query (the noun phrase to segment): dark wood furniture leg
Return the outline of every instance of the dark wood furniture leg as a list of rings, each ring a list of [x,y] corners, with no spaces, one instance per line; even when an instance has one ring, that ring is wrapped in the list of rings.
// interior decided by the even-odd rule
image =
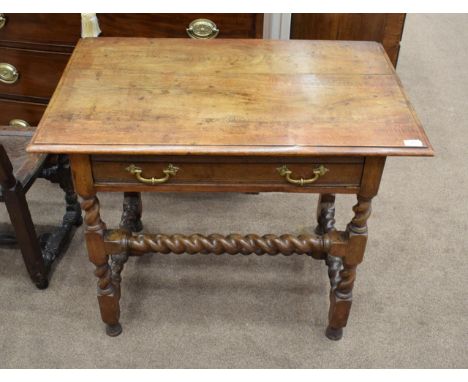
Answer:
[[[360,190],[357,196],[357,204],[353,207],[354,215],[351,221],[347,226],[345,233],[347,237],[347,245],[345,251],[345,255],[340,258],[336,258],[333,256],[327,256],[327,264],[329,268],[329,274],[331,286],[330,297],[329,322],[326,332],[326,336],[332,340],[340,340],[343,334],[343,328],[346,326],[352,303],[352,292],[356,275],[357,266],[362,262],[368,237],[367,221],[371,213],[371,202],[373,197],[377,194],[385,163],[385,157],[373,157],[371,158],[366,158],[362,177]]]
[[[76,194],[74,190],[71,174],[69,159],[66,155],[59,155],[56,159],[56,163],[43,168],[39,176],[54,183],[58,183],[61,188],[65,193],[66,211],[60,226],[55,229],[46,239],[43,251],[43,256],[47,266],[50,267],[55,259],[62,251],[66,244],[70,242],[73,226],[80,226],[83,222],[80,205]]]
[[[317,220],[318,224],[315,230],[317,234],[322,235],[336,230],[335,225],[335,194],[320,194],[317,209]],[[339,273],[343,267],[342,260],[340,257],[330,255],[329,253],[324,253],[323,257],[328,268],[328,274],[330,282],[331,291],[335,290],[339,281]]]
[[[331,194],[320,194],[317,211],[317,219],[318,225],[316,228],[316,233],[321,235],[336,230],[334,225],[335,223],[335,195]],[[323,254],[328,270],[328,274],[330,282],[330,292],[331,294],[330,299],[332,306],[336,301],[334,295],[334,293],[340,281],[340,273],[343,268],[343,262],[340,257],[329,255],[331,254],[327,253]],[[338,340],[342,337],[342,327],[333,329],[329,326],[327,329],[326,334],[329,339]],[[330,313],[332,310],[330,307]]]
[[[4,201],[6,205],[27,270],[32,280],[39,289],[45,289],[48,285],[47,275],[48,271],[43,259],[41,250],[26,199],[22,184],[13,176],[13,168],[6,152],[0,144],[0,181],[3,191]]]
[[[111,266],[109,253],[114,254],[107,250],[104,240],[106,225],[101,219],[100,214],[100,205],[93,185],[92,174],[89,159],[87,156],[76,155],[71,157],[72,165],[72,174],[76,190],[81,199],[81,207],[85,214],[84,218],[85,226],[84,231],[88,255],[90,260],[96,267],[94,274],[98,278],[97,287],[97,296],[102,320],[106,325],[106,333],[110,336],[117,336],[122,332],[122,328],[119,322],[120,314],[120,308],[119,304],[120,296],[120,272],[122,269],[124,261],[114,256],[112,268]],[[117,256],[120,252],[115,253]]]
[[[142,231],[143,227],[141,219],[142,213],[142,206],[141,193],[137,192],[124,192],[123,211],[120,224],[120,228],[126,230],[130,232],[138,232]]]
[[[348,254],[341,259],[330,256],[327,259],[327,264],[329,268],[329,273],[331,285],[330,298],[329,323],[326,332],[327,337],[332,340],[340,340],[343,334],[343,327],[346,326],[352,303],[352,291],[355,279],[357,266],[361,263],[364,255],[367,238],[367,220],[370,215],[371,209],[371,199],[358,195],[358,203],[352,208],[355,214],[352,220],[348,225],[346,231],[349,236]]]
[[[96,268],[94,274],[98,277],[97,290],[97,296],[101,314],[101,318],[106,325],[106,333],[110,336],[117,336],[122,332],[122,328],[119,322],[120,312],[119,299],[120,301],[120,273],[114,264],[114,276],[109,260],[109,256],[106,252],[103,238],[106,227],[105,223],[101,220],[99,210],[100,210],[98,198],[93,194],[88,196],[84,196],[81,204],[82,208],[85,212],[85,236],[89,258]],[[118,281],[116,288],[116,280]],[[117,280],[116,275],[119,276]]]

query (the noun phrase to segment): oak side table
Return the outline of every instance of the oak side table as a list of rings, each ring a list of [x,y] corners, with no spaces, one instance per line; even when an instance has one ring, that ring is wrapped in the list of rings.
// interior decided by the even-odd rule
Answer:
[[[392,66],[381,45],[373,42],[157,39],[130,38],[101,38],[80,40],[28,149],[32,152],[68,154],[71,160],[74,183],[85,214],[85,235],[89,259],[96,267],[98,302],[108,336],[121,334],[119,299],[122,269],[128,257],[146,253],[285,254],[302,254],[327,261],[331,287],[327,338],[340,339],[350,311],[357,265],[362,261],[367,239],[367,222],[371,209],[371,201],[377,192],[387,156],[433,156],[433,150]],[[140,192],[263,192],[320,193],[317,215],[317,230],[304,235],[259,235],[139,234],[141,211]],[[119,229],[107,229],[101,218],[97,195],[99,191],[126,192],[127,215]],[[357,194],[354,216],[344,232],[334,229],[334,202],[336,193]]]

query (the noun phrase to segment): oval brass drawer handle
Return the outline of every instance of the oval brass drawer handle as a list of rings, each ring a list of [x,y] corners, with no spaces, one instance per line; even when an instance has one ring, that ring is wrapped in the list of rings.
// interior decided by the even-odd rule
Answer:
[[[13,127],[17,127],[24,128],[30,127],[30,125],[27,121],[20,119],[13,119],[9,121],[9,126]]]
[[[326,168],[322,165],[321,165],[317,168],[313,170],[314,175],[312,178],[308,179],[302,179],[304,178],[297,179],[293,179],[291,178],[292,172],[286,165],[284,165],[276,169],[279,172],[280,176],[285,176],[286,179],[289,183],[301,186],[308,184],[314,183],[320,177],[324,175],[326,175],[324,174],[330,170]]]
[[[146,178],[142,176],[142,169],[132,164],[125,169],[129,172],[134,175],[136,179],[140,182],[145,184],[149,184],[153,185],[167,182],[171,176],[175,176],[179,168],[170,164],[162,172],[166,175],[161,178]]]
[[[8,63],[0,63],[0,82],[11,84],[15,83],[18,79],[19,78],[19,74],[16,68],[12,65]]]
[[[196,19],[191,22],[186,30],[190,38],[197,39],[211,39],[215,38],[218,34],[219,30],[214,22],[208,19]]]
[[[0,28],[1,30],[4,26],[6,22],[6,18],[5,14],[1,13],[0,14]]]

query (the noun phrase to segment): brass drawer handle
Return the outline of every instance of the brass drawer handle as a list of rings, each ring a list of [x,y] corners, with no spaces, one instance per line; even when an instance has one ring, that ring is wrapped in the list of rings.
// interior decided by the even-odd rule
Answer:
[[[196,19],[191,22],[186,30],[190,38],[197,39],[211,39],[215,38],[218,34],[219,30],[214,22],[208,19]]]
[[[20,119],[13,119],[9,121],[9,126],[13,127],[17,127],[24,128],[30,127],[30,125],[27,121]]]
[[[324,174],[330,170],[326,168],[322,165],[321,165],[317,168],[313,170],[314,176],[313,178],[307,179],[299,178],[301,179],[293,179],[291,178],[292,172],[286,165],[284,165],[276,169],[279,172],[280,176],[285,176],[286,179],[289,183],[301,186],[308,184],[314,183],[320,177],[324,175],[326,175]]]
[[[2,82],[8,84],[13,84],[18,80],[19,76],[19,74],[16,68],[12,65],[8,63],[0,63],[0,82]]]
[[[6,22],[6,18],[5,14],[1,13],[0,14],[0,28],[1,30],[4,26]]]
[[[179,168],[170,164],[162,172],[166,175],[161,178],[144,178],[142,175],[142,169],[132,164],[125,169],[129,172],[134,175],[136,179],[140,182],[145,184],[149,184],[153,185],[167,182],[171,176],[175,176]]]

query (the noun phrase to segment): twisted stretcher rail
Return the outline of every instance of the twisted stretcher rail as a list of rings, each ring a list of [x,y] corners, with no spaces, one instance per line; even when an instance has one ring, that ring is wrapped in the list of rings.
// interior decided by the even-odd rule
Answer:
[[[241,254],[245,255],[254,254],[261,255],[266,254],[273,255],[282,254],[286,255],[299,254],[304,254],[323,259],[323,253],[330,250],[333,240],[327,235],[296,235],[285,234],[280,236],[269,234],[262,236],[254,234],[243,235],[237,234],[224,235],[212,234],[207,236],[195,234],[189,236],[176,234],[172,235],[158,234],[151,235],[147,234],[130,235],[121,231],[109,231],[105,238],[108,243],[117,243],[120,250],[132,255],[138,255],[150,252],[166,254],[171,253],[180,254],[184,253],[193,254],[199,253],[206,254],[210,253],[217,254]]]

